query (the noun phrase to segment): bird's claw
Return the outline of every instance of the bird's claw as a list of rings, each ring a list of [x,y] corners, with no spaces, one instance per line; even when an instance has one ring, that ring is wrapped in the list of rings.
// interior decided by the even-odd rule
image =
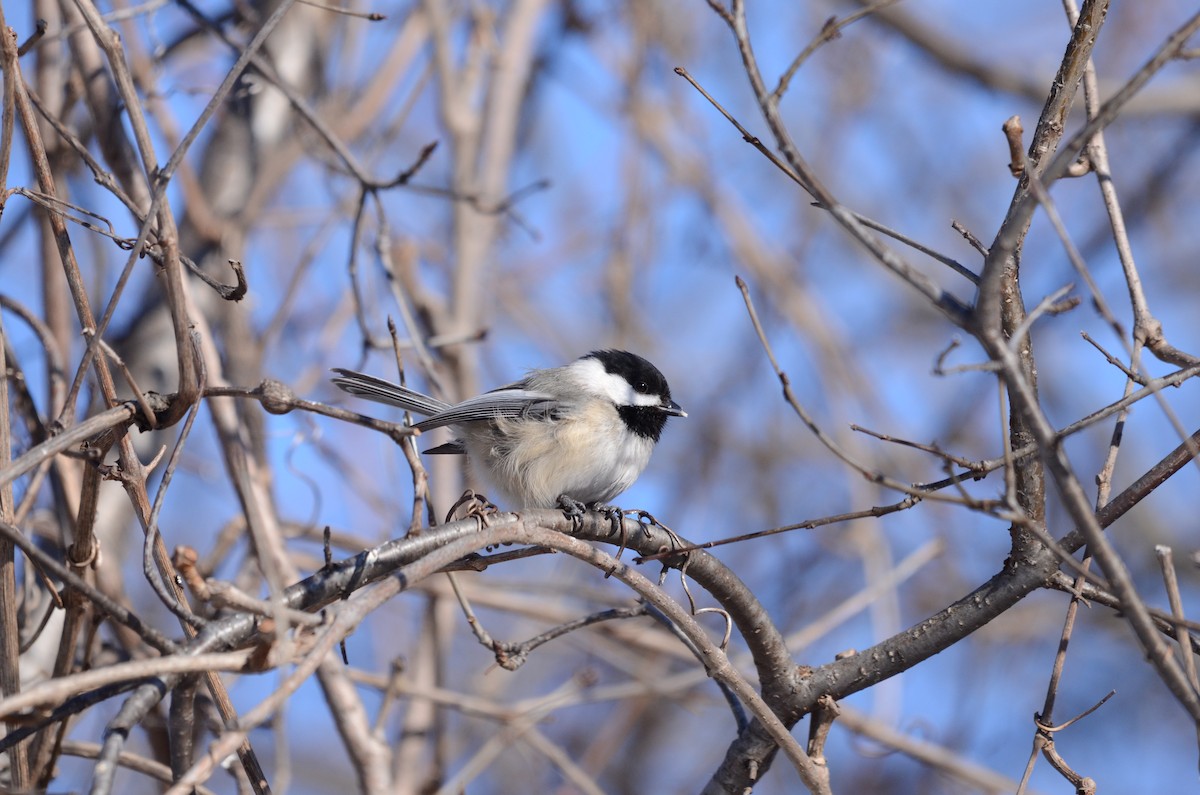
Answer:
[[[582,517],[586,513],[587,507],[584,503],[569,496],[564,494],[559,496],[557,500],[557,507],[563,511],[565,517],[571,521],[573,526],[577,529],[581,528],[582,524]]]
[[[565,516],[578,528],[582,523],[582,517],[589,510],[604,514],[612,526],[614,535],[624,535],[624,517],[625,511],[620,508],[598,502],[588,505],[568,495],[560,495],[557,501],[557,507],[562,510]]]
[[[488,517],[499,512],[499,508],[484,495],[477,493],[471,489],[467,489],[448,511],[445,521],[448,523],[459,519],[474,518],[480,522],[481,528],[486,527]]]
[[[622,547],[624,547],[625,538],[624,525],[624,521],[625,511],[618,507],[597,503],[592,506],[593,510],[604,514],[612,526],[614,535],[620,535],[622,539]]]

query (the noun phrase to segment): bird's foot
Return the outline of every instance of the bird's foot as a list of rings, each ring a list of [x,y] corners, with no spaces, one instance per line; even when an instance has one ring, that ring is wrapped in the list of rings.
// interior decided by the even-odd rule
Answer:
[[[480,522],[480,529],[487,526],[487,521],[490,516],[499,512],[499,508],[484,495],[478,493],[468,488],[449,510],[445,519],[447,523],[461,519],[474,518]]]
[[[583,515],[589,510],[603,513],[612,525],[614,535],[619,534],[623,535],[623,524],[625,511],[620,508],[599,502],[588,504],[567,495],[560,495],[557,500],[557,506],[564,514],[577,528],[581,525]]]
[[[621,538],[621,549],[625,548],[626,537],[624,527],[624,519],[626,511],[618,507],[604,504],[597,502],[591,506],[592,510],[603,513],[612,526],[614,535],[619,535]]]
[[[582,518],[587,510],[587,506],[582,502],[564,494],[557,497],[557,507],[563,512],[565,517],[572,522],[572,526],[576,529],[582,528]]]

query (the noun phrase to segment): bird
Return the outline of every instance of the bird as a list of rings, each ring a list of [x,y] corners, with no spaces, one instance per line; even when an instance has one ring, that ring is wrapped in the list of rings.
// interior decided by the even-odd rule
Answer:
[[[647,359],[625,350],[595,350],[563,366],[529,371],[523,379],[453,404],[364,373],[335,367],[332,383],[352,395],[401,408],[426,418],[412,425],[421,432],[450,425],[459,435],[455,440],[425,451],[429,454],[466,454],[470,462],[513,508],[560,508],[577,513],[587,506],[607,510],[608,503],[631,486],[645,468],[669,418],[688,416],[674,400],[664,374]]]

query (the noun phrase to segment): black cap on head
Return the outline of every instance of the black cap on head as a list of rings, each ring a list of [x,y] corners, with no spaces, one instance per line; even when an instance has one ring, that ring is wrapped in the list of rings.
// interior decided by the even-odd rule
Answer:
[[[608,349],[590,352],[585,358],[596,358],[604,367],[606,372],[623,377],[636,391],[643,394],[660,396],[666,403],[671,399],[670,390],[665,378],[655,365],[639,355],[619,350]]]
[[[585,358],[594,358],[600,362],[608,373],[622,377],[637,393],[658,397],[660,401],[655,405],[627,405],[617,406],[618,413],[632,432],[657,442],[660,437],[668,416],[686,416],[671,398],[670,389],[664,376],[652,363],[640,356],[626,351],[608,349],[590,352]]]

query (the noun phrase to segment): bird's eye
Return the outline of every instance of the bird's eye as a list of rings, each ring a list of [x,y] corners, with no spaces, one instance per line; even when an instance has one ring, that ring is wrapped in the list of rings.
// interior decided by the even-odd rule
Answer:
[[[645,381],[638,381],[634,386],[635,390],[641,393],[648,393],[649,390],[648,385]]]

